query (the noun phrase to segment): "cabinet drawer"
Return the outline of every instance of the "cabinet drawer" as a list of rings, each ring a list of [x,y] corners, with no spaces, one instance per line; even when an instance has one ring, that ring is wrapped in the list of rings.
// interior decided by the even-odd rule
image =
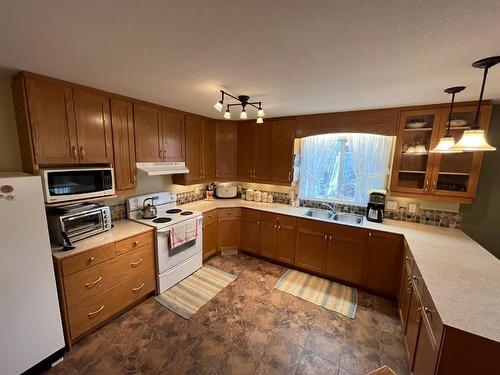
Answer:
[[[423,284],[422,299],[422,305],[423,313],[426,316],[431,328],[433,335],[438,346],[439,346],[443,331],[443,324],[426,286]]]
[[[261,211],[260,216],[261,221],[277,223],[280,215],[273,213]]]
[[[138,248],[144,245],[149,244],[153,242],[153,231],[148,231],[150,232],[145,233],[132,237],[126,239],[115,243],[116,255],[119,255],[129,251],[135,248]]]
[[[231,217],[240,217],[241,215],[241,208],[220,208],[217,213],[218,217],[218,218]]]
[[[211,224],[217,221],[217,210],[215,209],[204,213],[203,214],[203,224],[206,225]]]
[[[291,226],[295,227],[296,223],[296,218],[290,216],[284,215],[277,215],[279,224],[282,226]]]
[[[61,261],[62,272],[65,277],[76,272],[81,271],[110,259],[112,259],[115,255],[115,247],[114,242],[85,252],[63,260]]]
[[[154,258],[153,245],[149,244],[113,259],[90,268],[71,275],[64,278],[64,286],[67,306],[71,307],[79,303],[97,295],[109,289],[130,278],[148,268],[154,268]]]
[[[120,284],[73,307],[68,310],[68,316],[71,338],[74,339],[81,335],[91,328],[106,320],[127,306],[154,290],[155,286],[155,275],[154,268],[145,269],[145,270],[131,279]]]
[[[246,208],[242,209],[242,217],[246,219],[250,219],[259,220],[261,215],[261,212],[257,210],[249,209]]]

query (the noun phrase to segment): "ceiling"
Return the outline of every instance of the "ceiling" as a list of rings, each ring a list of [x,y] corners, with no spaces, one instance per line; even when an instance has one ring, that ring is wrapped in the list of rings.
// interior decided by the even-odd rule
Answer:
[[[464,85],[468,88],[457,96],[457,100],[474,100],[478,98],[482,72],[470,66],[474,60],[500,53],[500,0],[474,0],[440,1],[398,0],[331,1],[275,0],[145,1],[127,0],[44,1],[1,1],[0,10],[0,68],[32,71],[214,118],[223,117],[211,107],[219,98],[219,90],[223,88],[234,94],[248,94],[255,100],[262,100],[267,117],[444,102],[450,99],[442,90],[448,86]],[[500,100],[500,65],[491,70],[485,94],[486,98]]]

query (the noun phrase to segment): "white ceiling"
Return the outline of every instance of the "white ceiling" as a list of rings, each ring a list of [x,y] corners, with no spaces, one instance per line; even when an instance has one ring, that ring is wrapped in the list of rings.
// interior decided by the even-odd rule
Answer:
[[[148,1],[126,0],[46,1],[17,1],[1,0],[0,5],[0,67],[27,70],[91,86],[215,118],[222,116],[211,107],[219,98],[220,87],[233,93],[250,95],[254,100],[262,100],[267,116],[274,116],[445,102],[450,99],[442,90],[448,86],[464,85],[468,88],[458,96],[457,100],[474,100],[478,97],[482,71],[472,68],[470,63],[480,58],[500,54],[500,1],[496,0],[419,0],[310,1],[298,0],[208,0]],[[500,101],[500,65],[491,70],[485,96]]]

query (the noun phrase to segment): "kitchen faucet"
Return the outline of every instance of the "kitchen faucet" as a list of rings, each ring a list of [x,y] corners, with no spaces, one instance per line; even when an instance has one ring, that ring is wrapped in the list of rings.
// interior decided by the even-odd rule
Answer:
[[[322,201],[321,205],[324,206],[328,207],[335,215],[336,212],[336,208],[335,204],[323,203]]]

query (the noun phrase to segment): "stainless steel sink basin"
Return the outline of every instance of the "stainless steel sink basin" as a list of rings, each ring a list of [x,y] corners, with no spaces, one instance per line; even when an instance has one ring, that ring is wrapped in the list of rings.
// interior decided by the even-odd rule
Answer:
[[[333,211],[318,209],[310,209],[303,215],[313,218],[326,221],[341,223],[343,224],[356,225],[360,226],[363,225],[364,217],[360,215],[348,213],[333,213]]]

